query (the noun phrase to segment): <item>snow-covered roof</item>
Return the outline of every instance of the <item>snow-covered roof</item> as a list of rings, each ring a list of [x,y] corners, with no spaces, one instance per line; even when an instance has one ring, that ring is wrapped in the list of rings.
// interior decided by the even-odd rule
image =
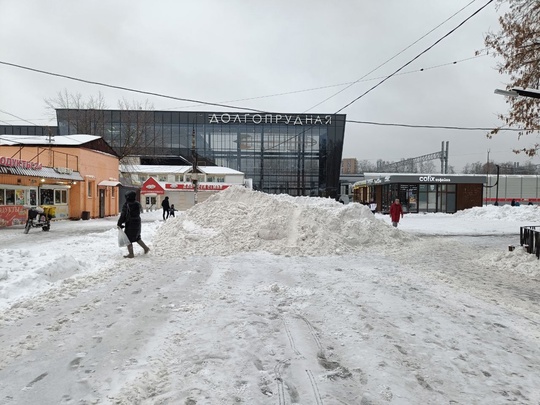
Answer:
[[[192,165],[179,166],[169,165],[121,165],[119,170],[123,173],[141,173],[154,175],[161,174],[182,174],[192,171]],[[222,166],[197,166],[200,171],[206,174],[243,174],[242,172]]]
[[[185,166],[163,165],[129,165],[121,165],[119,170],[123,173],[132,173],[155,174],[182,174],[188,172],[193,166]]]
[[[30,145],[65,146],[75,146],[82,145],[100,138],[99,136],[82,134],[71,135],[53,136],[49,138],[49,136],[13,135],[0,135],[0,145],[12,146],[15,145]]]
[[[198,166],[199,170],[207,174],[242,174],[242,172],[226,167],[218,166],[217,166]]]

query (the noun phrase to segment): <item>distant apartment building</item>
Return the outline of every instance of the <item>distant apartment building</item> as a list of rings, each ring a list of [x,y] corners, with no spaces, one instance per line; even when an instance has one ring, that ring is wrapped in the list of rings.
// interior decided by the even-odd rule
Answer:
[[[353,158],[344,158],[346,159],[342,159],[341,172],[343,174],[356,174],[358,171],[358,163],[357,159]]]

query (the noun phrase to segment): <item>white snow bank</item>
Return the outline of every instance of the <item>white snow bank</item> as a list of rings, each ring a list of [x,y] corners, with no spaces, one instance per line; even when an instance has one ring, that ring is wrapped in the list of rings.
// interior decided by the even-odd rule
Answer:
[[[517,206],[513,207],[509,205],[500,206],[488,205],[490,206],[474,207],[470,209],[459,211],[452,215],[458,218],[484,219],[519,221],[526,222],[524,225],[534,224],[540,222],[540,207],[535,205],[527,206]]]
[[[190,209],[183,215],[168,221],[159,228],[154,239],[155,254],[169,256],[206,255],[228,255],[239,252],[252,251],[265,251],[280,255],[303,256],[317,256],[341,254],[356,252],[361,248],[395,246],[416,238],[404,233],[375,218],[368,208],[359,204],[344,205],[333,200],[314,197],[292,197],[288,195],[273,195],[245,189],[237,186],[216,194],[204,202]]]

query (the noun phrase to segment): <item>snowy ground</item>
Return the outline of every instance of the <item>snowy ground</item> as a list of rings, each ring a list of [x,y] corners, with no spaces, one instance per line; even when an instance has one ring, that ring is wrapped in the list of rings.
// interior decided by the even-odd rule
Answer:
[[[234,187],[163,223],[160,212],[143,213],[143,238],[152,249],[148,256],[135,244],[136,259],[123,259],[126,249],[117,247],[116,218],[54,222],[49,233],[33,229],[25,236],[20,227],[0,230],[0,404],[270,404],[359,405],[394,404],[540,404],[540,262],[519,247],[519,226],[540,224],[540,209],[535,206],[477,208],[453,214],[406,215],[397,230],[390,226],[388,216],[376,215],[358,204],[342,205],[329,200],[267,195]],[[518,247],[509,253],[509,243]]]

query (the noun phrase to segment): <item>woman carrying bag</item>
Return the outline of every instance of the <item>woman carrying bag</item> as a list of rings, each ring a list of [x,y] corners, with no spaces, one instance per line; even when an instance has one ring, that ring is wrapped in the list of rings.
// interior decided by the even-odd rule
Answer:
[[[125,223],[125,232],[130,242],[127,246],[128,250],[128,255],[123,256],[126,258],[134,258],[133,242],[137,242],[144,250],[145,255],[150,250],[146,244],[141,240],[141,219],[140,215],[142,211],[142,208],[140,204],[136,199],[136,191],[128,191],[125,196],[126,200],[122,208],[121,214],[117,224],[118,228],[124,228]]]

